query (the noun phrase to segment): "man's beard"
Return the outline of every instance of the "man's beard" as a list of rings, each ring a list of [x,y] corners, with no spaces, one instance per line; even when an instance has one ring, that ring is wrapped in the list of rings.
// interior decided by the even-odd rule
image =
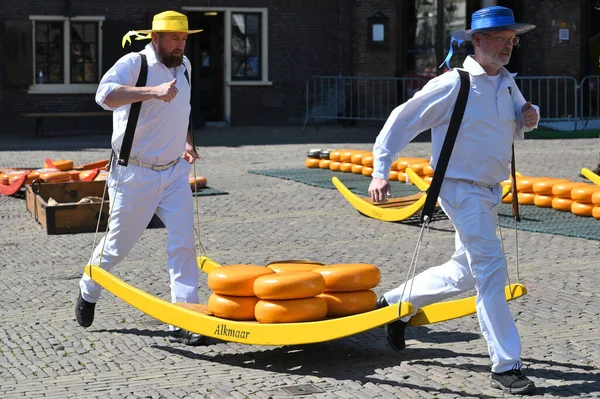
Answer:
[[[509,53],[509,55],[502,55],[498,53],[499,54],[486,54],[485,53],[484,58],[488,63],[500,66],[504,66],[508,64],[513,53]]]
[[[183,62],[183,53],[180,54],[166,53],[162,47],[159,42],[157,52],[160,60],[166,67],[170,68],[174,68],[180,66]]]

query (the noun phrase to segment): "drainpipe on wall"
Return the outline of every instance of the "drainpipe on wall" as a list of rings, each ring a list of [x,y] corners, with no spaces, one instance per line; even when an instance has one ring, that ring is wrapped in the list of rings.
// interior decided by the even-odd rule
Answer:
[[[348,7],[350,18],[350,36],[351,38],[349,48],[350,52],[349,56],[350,64],[349,76],[354,76],[355,72],[355,47],[354,49],[355,43],[355,20],[354,22],[355,14],[355,2],[354,0],[350,2],[350,7]]]
[[[342,67],[343,65],[343,45],[342,38],[344,37],[342,29],[342,20],[343,4],[343,0],[340,0],[338,7],[338,62],[339,66],[338,71],[338,75],[341,76],[343,75]]]
[[[436,38],[435,42],[436,60],[442,60],[445,58],[444,53],[445,48],[447,45],[445,38],[445,0],[437,0],[437,26],[443,29],[437,29],[435,34]]]
[[[406,11],[405,13],[406,6],[403,0],[396,0],[395,4],[396,10],[396,26],[395,33],[397,42],[396,49],[396,65],[395,76],[400,77],[404,75],[405,71],[406,60],[405,56],[406,50],[406,35],[405,33],[407,24]]]

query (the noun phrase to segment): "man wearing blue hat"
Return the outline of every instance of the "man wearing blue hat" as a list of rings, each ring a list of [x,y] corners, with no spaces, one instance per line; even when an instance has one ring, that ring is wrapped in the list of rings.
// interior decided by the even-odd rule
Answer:
[[[521,373],[521,348],[520,337],[505,298],[506,261],[501,242],[496,234],[498,208],[501,198],[501,182],[509,177],[513,140],[524,139],[524,133],[536,128],[539,117],[539,109],[525,100],[510,73],[503,67],[509,62],[513,48],[519,41],[519,35],[534,29],[534,25],[515,23],[512,10],[494,5],[477,11],[472,16],[471,29],[455,32],[451,41],[472,41],[475,52],[464,61],[463,69],[469,73],[470,87],[466,108],[447,168],[439,196],[439,203],[455,227],[455,252],[449,261],[439,266],[427,269],[408,282],[406,292],[403,285],[384,294],[378,301],[378,308],[410,299],[416,310],[475,288],[477,292],[476,308],[481,330],[487,342],[492,365],[491,385],[514,394],[532,394],[536,385]],[[403,148],[421,131],[432,129],[432,167],[436,168],[460,88],[460,78],[457,70],[452,70],[432,80],[410,100],[394,109],[377,138],[374,147],[374,173],[368,192],[374,201],[383,202],[390,193],[390,186],[387,180],[392,162]],[[404,332],[409,316],[386,326],[387,340],[394,349],[401,350],[405,347]],[[452,46],[445,63],[452,57]]]

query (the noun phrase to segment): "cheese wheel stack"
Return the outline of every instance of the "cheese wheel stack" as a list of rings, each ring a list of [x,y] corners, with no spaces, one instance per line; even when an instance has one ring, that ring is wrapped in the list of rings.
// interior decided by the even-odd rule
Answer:
[[[571,211],[571,207],[574,202],[571,197],[571,192],[574,188],[584,186],[588,186],[588,183],[578,182],[570,182],[568,181],[555,184],[552,188],[552,193],[554,197],[552,200],[552,208],[561,211]]]
[[[327,314],[327,306],[325,301],[317,296],[322,293],[325,287],[324,277],[309,270],[322,265],[318,263],[295,263],[278,262],[265,267],[254,265],[230,265],[217,268],[211,271],[208,276],[208,285],[214,292],[209,299],[208,307],[212,314],[218,317],[234,320],[257,320],[262,323],[286,323],[322,320]]]
[[[592,210],[592,216],[596,219],[600,219],[600,192],[594,192],[592,195],[591,199],[594,206]]]
[[[237,265],[230,265],[219,267],[211,271],[208,275],[208,286],[214,292],[209,299],[208,304],[208,308],[213,315],[226,319],[242,321],[255,319],[254,312],[255,307],[259,300],[254,294],[254,283],[256,279],[262,276],[276,273],[271,269],[256,265],[241,264]]]
[[[380,280],[380,271],[375,265],[369,264],[334,264],[316,268],[312,271],[322,275],[325,281],[325,292],[319,296],[327,302],[327,317],[342,317],[374,310],[376,306],[377,296],[371,289],[377,286]]]
[[[322,276],[311,271],[323,264],[308,260],[291,260],[268,263],[267,267],[276,273],[267,275],[256,280],[254,286],[255,293],[260,299],[255,308],[255,318],[262,323],[286,323],[322,320],[327,313],[326,302],[317,296],[325,289],[325,282]]]
[[[600,193],[600,186],[594,185],[583,185],[572,188],[571,193],[571,199],[574,201],[571,205],[571,212],[574,214],[579,216],[592,217],[594,213],[592,209],[596,206],[593,202],[593,197],[595,193]]]
[[[327,303],[321,298],[317,296],[325,290],[325,281],[322,275],[311,271],[284,271],[259,277],[254,283],[254,291],[259,300],[255,307],[255,318],[262,323],[285,323],[302,322],[322,320],[327,314]]]
[[[314,168],[329,169],[331,161],[330,160],[330,154],[331,150],[323,149],[311,149],[307,151],[307,157],[305,161],[305,166],[309,168]]]
[[[371,176],[373,172],[374,160],[372,151],[359,149],[322,150],[312,149],[307,152],[308,157],[305,161],[305,166],[309,168],[319,168],[358,174],[366,176]],[[424,158],[410,158],[401,157],[392,163],[390,170],[389,180],[399,181],[407,183],[411,183],[405,171],[408,166],[418,175],[422,177],[426,182],[430,183],[434,172],[429,163],[429,160]]]
[[[559,179],[553,178],[551,179],[541,179],[534,182],[532,187],[535,195],[534,200],[534,205],[539,207],[550,208],[552,207],[552,201],[554,197],[552,193],[552,189],[555,184],[569,182],[565,179]]]
[[[543,177],[521,176],[517,176],[516,185],[518,196],[518,203],[521,205],[534,205],[536,193],[534,191],[534,184],[541,181],[548,180],[548,178]],[[511,195],[510,201],[512,201],[512,197]]]

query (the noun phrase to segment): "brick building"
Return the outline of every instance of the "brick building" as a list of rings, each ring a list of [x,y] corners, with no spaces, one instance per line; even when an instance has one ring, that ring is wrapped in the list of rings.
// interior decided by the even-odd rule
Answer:
[[[30,134],[35,128],[35,119],[25,118],[23,114],[49,112],[101,112],[93,99],[99,78],[123,54],[141,49],[146,42],[134,42],[131,47],[121,48],[121,38],[128,30],[150,28],[153,15],[168,8],[187,13],[191,29],[205,29],[201,33],[189,36],[186,52],[193,65],[193,115],[195,120],[222,121],[233,124],[279,125],[303,123],[305,107],[305,87],[307,78],[316,75],[372,76],[430,76],[438,73],[437,66],[446,55],[450,31],[469,27],[471,13],[482,6],[495,4],[509,6],[514,10],[518,21],[536,24],[538,28],[524,37],[508,68],[524,75],[568,75],[577,78],[598,73],[600,1],[596,0],[417,0],[181,0],[160,1],[154,0],[99,0],[94,2],[77,0],[6,0],[7,6],[0,10],[0,69],[0,134]],[[100,117],[52,118],[45,121],[47,130],[82,128],[110,129],[110,118]],[[457,49],[456,63],[470,50],[467,46]]]

